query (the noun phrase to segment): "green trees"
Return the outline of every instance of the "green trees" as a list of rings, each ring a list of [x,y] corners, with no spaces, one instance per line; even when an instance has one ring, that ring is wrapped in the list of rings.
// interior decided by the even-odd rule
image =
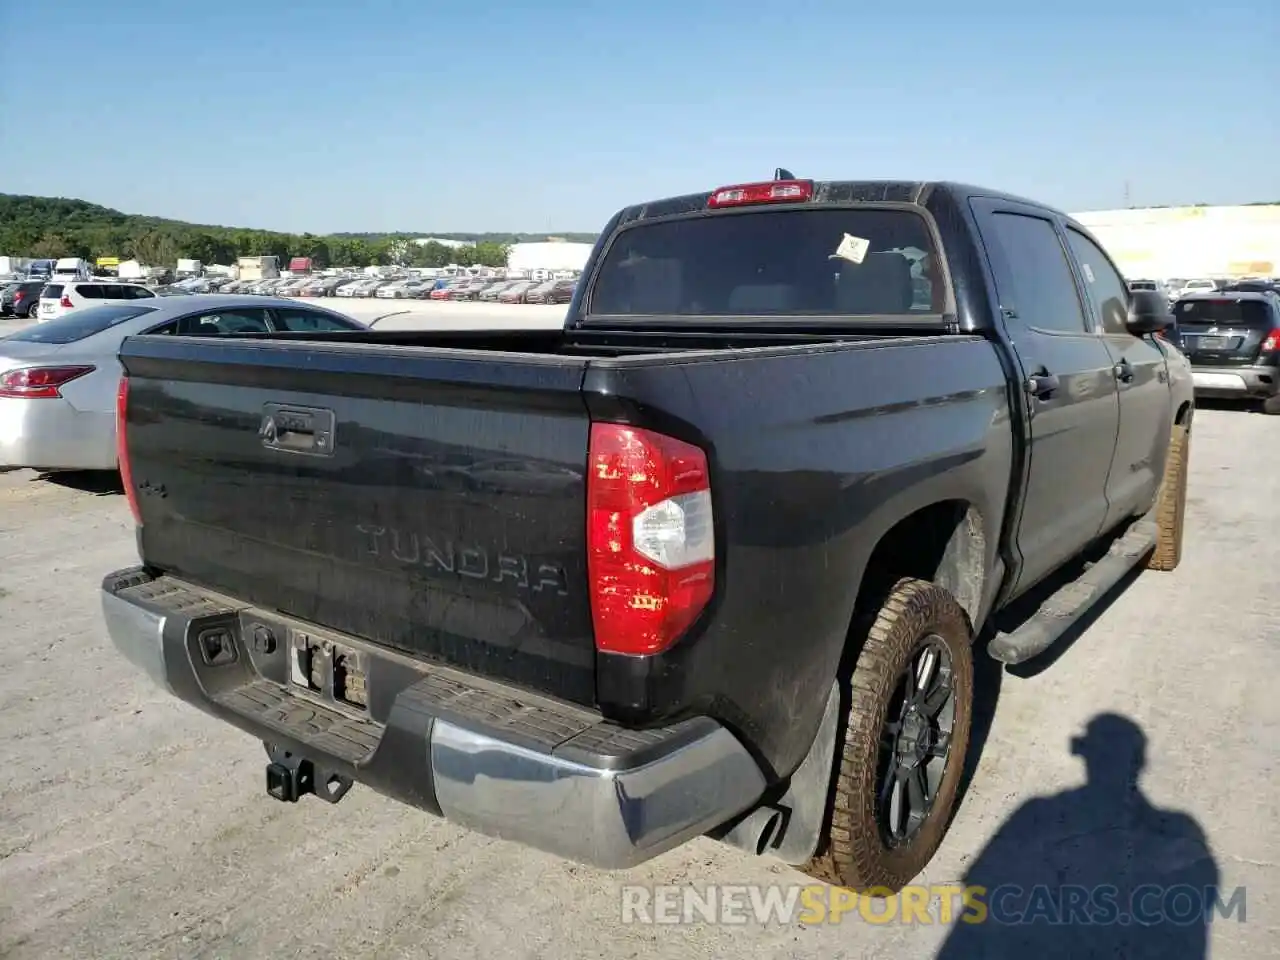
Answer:
[[[437,267],[449,264],[505,266],[511,243],[524,239],[546,239],[535,235],[509,234],[444,235],[441,239],[466,241],[463,246],[415,242],[423,234],[292,234],[243,228],[199,225],[151,217],[131,215],[80,200],[0,194],[0,255],[41,257],[105,257],[134,258],[153,266],[173,265],[179,257],[197,259],[205,263],[233,263],[238,256],[276,255],[283,265],[293,256],[310,257],[316,267],[387,265]],[[591,234],[565,234],[564,238],[594,240]]]

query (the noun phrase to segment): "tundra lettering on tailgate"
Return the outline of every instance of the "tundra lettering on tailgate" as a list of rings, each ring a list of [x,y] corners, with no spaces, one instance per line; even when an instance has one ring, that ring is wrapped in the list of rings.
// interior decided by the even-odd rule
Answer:
[[[360,524],[355,527],[363,536],[364,547],[370,557],[390,558],[402,564],[422,567],[435,573],[512,585],[517,589],[540,593],[553,590],[559,596],[568,596],[568,578],[562,565],[548,561],[531,559],[525,556],[490,551],[476,544],[457,544],[447,540],[437,541],[428,536],[400,528]]]

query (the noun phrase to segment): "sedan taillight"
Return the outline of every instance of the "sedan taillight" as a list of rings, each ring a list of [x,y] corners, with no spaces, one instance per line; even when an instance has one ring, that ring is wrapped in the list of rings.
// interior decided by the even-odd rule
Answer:
[[[60,388],[70,382],[95,370],[93,365],[69,365],[65,366],[25,367],[10,370],[0,375],[0,397],[29,399],[61,397]]]

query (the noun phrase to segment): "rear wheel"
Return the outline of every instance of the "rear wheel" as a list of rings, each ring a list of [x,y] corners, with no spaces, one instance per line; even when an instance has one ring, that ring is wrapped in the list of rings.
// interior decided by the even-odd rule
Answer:
[[[811,876],[838,886],[881,894],[898,892],[924,869],[940,845],[953,811],[970,733],[973,692],[973,657],[970,628],[964,611],[946,590],[925,581],[906,579],[899,581],[872,622],[848,685],[849,710],[838,750],[827,823],[817,855],[802,870]]]
[[[1155,518],[1157,526],[1157,544],[1147,563],[1147,569],[1159,571],[1172,571],[1179,565],[1182,547],[1186,497],[1190,435],[1189,424],[1175,425],[1171,439],[1164,473],[1155,506]]]
[[[1280,415],[1280,396],[1272,396],[1262,401],[1260,408],[1263,413],[1269,415]]]
[[[37,300],[28,307],[26,314],[27,318],[34,320],[38,318],[38,312],[39,302]]]

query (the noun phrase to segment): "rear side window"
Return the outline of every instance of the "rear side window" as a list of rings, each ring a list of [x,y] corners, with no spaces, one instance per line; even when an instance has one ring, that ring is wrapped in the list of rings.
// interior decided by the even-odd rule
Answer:
[[[1048,220],[1028,215],[1001,212],[992,215],[995,236],[1012,275],[1004,281],[1013,285],[1012,295],[1020,320],[1030,327],[1044,332],[1082,334],[1086,332],[1084,314],[1066,252],[1053,226]]]
[[[345,322],[328,314],[302,309],[276,309],[273,311],[277,329],[290,332],[336,331],[361,329],[355,322]]]
[[[1179,325],[1198,324],[1235,327],[1261,330],[1270,329],[1273,323],[1271,307],[1262,300],[1224,299],[1185,300],[1178,302],[1175,308],[1175,316]]]
[[[1126,334],[1128,330],[1127,324],[1129,296],[1124,280],[1103,252],[1093,241],[1069,226],[1066,231],[1068,242],[1079,265],[1084,279],[1086,292],[1097,318],[1101,323],[1105,334]],[[1156,286],[1152,283],[1148,289],[1154,291]]]
[[[41,299],[57,299],[61,297],[63,292],[63,285],[59,284],[48,284],[43,287],[41,294]]]
[[[192,315],[178,319],[176,331],[179,336],[215,336],[242,333],[265,333],[269,332],[266,320],[266,310],[258,308],[237,308]]]
[[[106,304],[65,314],[59,318],[30,326],[3,339],[18,341],[55,344],[67,344],[82,340],[146,313],[153,312],[153,308],[133,305]]]
[[[87,299],[115,299],[108,296],[103,286],[92,284],[76,284],[71,288],[75,293],[82,298]]]
[[[945,299],[929,232],[923,217],[905,210],[857,209],[774,209],[637,224],[618,233],[605,254],[591,292],[587,313],[599,316],[673,316],[677,317],[919,315],[941,312]]]

